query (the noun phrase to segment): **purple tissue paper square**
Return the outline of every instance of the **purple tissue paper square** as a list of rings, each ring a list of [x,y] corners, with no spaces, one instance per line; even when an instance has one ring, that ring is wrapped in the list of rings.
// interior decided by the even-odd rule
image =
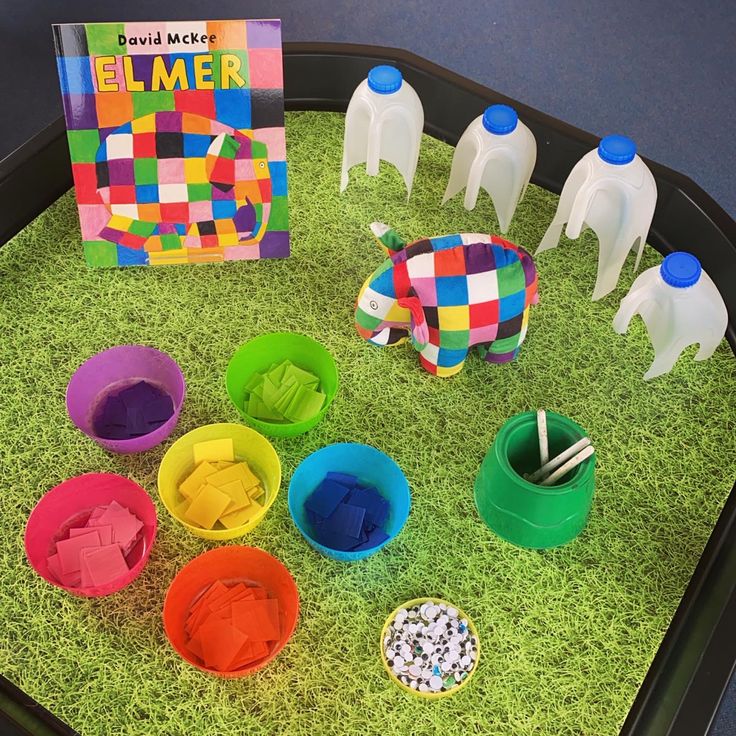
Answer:
[[[112,396],[107,398],[103,406],[99,421],[103,425],[113,425],[125,427],[127,420],[126,408],[122,401],[117,397]]]
[[[145,381],[140,381],[135,384],[125,389],[116,396],[122,400],[126,407],[131,408],[142,408],[142,406],[164,395],[161,391]]]
[[[166,421],[174,414],[174,406],[173,401],[170,396],[163,396],[147,403],[142,406],[143,415],[147,423],[161,423]]]
[[[146,434],[151,430],[146,421],[142,409],[135,407],[129,407],[127,410],[127,429],[131,436],[140,436]]]

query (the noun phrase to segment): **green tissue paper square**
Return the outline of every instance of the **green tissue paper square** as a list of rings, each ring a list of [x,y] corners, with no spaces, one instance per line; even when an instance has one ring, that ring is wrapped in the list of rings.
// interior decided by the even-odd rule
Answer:
[[[321,409],[325,399],[325,395],[319,392],[305,386],[299,386],[293,398],[284,413],[287,419],[293,422],[298,422],[307,420],[315,416]]]

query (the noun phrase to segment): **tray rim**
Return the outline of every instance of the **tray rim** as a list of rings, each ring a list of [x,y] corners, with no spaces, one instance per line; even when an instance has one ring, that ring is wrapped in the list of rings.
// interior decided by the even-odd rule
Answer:
[[[620,731],[620,736],[707,736],[736,665],[736,638],[732,634],[736,620],[736,483],[728,498]],[[538,140],[538,159],[531,181],[558,194],[573,165],[598,143],[599,138],[409,52],[399,49],[366,45],[314,42],[289,42],[284,44],[285,109],[344,112],[356,83],[378,62],[398,65],[406,79],[418,92],[425,108],[425,132],[454,146],[468,122],[491,103],[512,104]],[[728,342],[736,355],[736,223],[711,196],[687,176],[642,156],[656,179],[659,195],[648,242],[664,254],[683,247],[697,254],[721,291],[729,311]],[[0,161],[0,248],[73,185],[64,119],[60,117]],[[0,674],[0,724],[6,734],[58,734],[74,736],[78,733]]]

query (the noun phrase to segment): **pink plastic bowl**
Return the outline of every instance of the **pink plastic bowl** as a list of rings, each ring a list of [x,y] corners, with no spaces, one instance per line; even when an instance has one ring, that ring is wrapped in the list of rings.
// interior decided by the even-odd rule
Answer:
[[[27,558],[32,567],[44,580],[77,596],[98,597],[115,593],[129,584],[140,574],[148,559],[156,536],[157,520],[155,506],[144,489],[129,479],[112,473],[90,473],[71,478],[54,487],[43,496],[30,514],[25,530],[25,549]],[[70,527],[85,524],[94,506],[110,504],[113,500],[126,507],[144,523],[142,537],[125,559],[129,567],[128,573],[102,586],[78,587],[74,588],[61,585],[48,569],[47,557],[53,553],[55,543],[62,538]]]
[[[105,449],[121,454],[137,453],[151,449],[165,440],[176,426],[186,393],[184,376],[177,363],[168,355],[151,347],[136,345],[120,345],[98,353],[82,364],[73,375],[68,385],[66,395],[67,410],[73,424]],[[122,388],[142,379],[161,388],[171,396],[174,404],[174,413],[165,423],[151,432],[142,436],[123,440],[105,439],[95,433],[93,422],[100,402],[115,387]]]

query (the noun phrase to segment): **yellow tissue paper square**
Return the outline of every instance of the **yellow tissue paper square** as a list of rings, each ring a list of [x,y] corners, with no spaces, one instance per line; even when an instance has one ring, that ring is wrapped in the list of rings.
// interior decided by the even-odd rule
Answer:
[[[211,529],[224,512],[231,502],[231,497],[210,484],[206,484],[201,491],[192,501],[183,518],[207,529]]]
[[[230,497],[231,502],[224,512],[227,514],[246,508],[251,505],[251,501],[245,488],[240,480],[235,480],[219,486],[218,489]]]
[[[194,497],[198,492],[208,476],[217,472],[217,468],[210,463],[205,461],[198,465],[195,469],[185,480],[180,483],[179,488],[180,493],[186,498],[190,499]]]
[[[195,465],[205,461],[217,462],[218,461],[234,461],[234,452],[233,443],[231,437],[222,439],[205,441],[197,443],[193,446],[194,461]]]
[[[241,462],[231,465],[224,469],[217,472],[208,478],[208,482],[219,488],[224,484],[234,481],[241,481],[244,483],[246,490],[259,482],[250,471],[246,463]],[[251,478],[255,478],[255,482],[251,482]]]
[[[255,501],[265,494],[265,492],[263,487],[259,485],[253,487],[248,490],[248,494],[252,501]]]
[[[191,504],[191,499],[185,499],[174,508],[174,516],[180,519],[184,519],[189,508]],[[198,526],[200,525],[187,519],[187,522],[194,526]]]
[[[219,521],[227,528],[232,529],[246,523],[258,513],[262,509],[261,505],[254,501],[247,507],[222,516]]]

